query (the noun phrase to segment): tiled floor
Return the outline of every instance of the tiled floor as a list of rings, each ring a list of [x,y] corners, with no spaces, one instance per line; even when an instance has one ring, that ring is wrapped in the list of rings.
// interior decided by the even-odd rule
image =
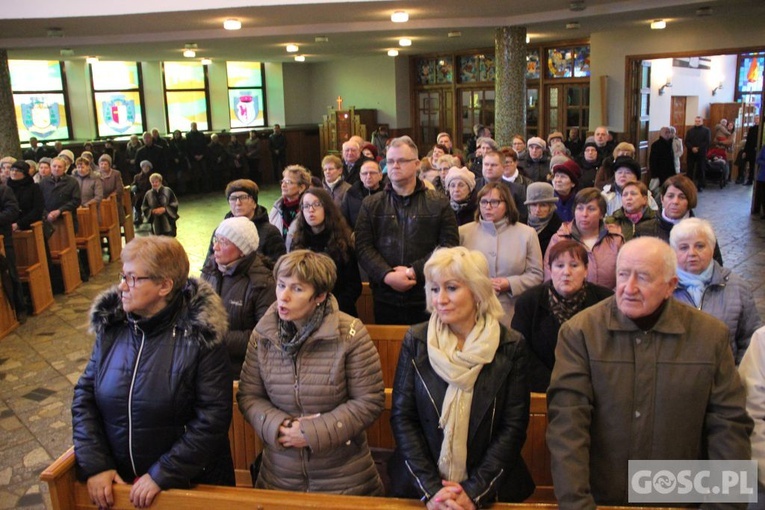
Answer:
[[[87,313],[92,299],[102,290],[115,283],[121,268],[119,264],[108,264],[104,272],[85,283],[69,297],[57,296],[55,305],[40,316],[30,318],[28,322],[0,342],[0,508],[49,508],[47,488],[37,480],[41,470],[71,445],[71,425],[70,406],[73,387],[86,363],[92,347],[92,337],[87,331]],[[765,221],[748,215],[752,187],[732,185],[723,190],[709,188],[701,195],[697,215],[712,220],[719,238],[725,263],[752,283],[760,312],[765,314]],[[201,266],[213,230],[227,209],[227,204],[220,193],[210,195],[181,198],[178,236],[190,255],[192,272],[196,274]],[[260,204],[271,206],[279,191],[271,189],[261,194]]]

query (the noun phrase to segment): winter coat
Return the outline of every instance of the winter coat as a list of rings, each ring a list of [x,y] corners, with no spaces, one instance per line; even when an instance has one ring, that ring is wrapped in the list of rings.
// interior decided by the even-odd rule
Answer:
[[[539,246],[538,236],[533,228],[518,222],[511,226],[506,220],[498,224],[482,219],[459,227],[460,246],[483,253],[488,262],[490,278],[505,278],[509,285],[509,291],[497,294],[505,314],[500,320],[508,329],[513,317],[516,298],[530,288],[543,282],[543,255]]]
[[[264,256],[272,267],[282,255],[286,254],[286,250],[285,241],[281,234],[280,230],[270,223],[267,210],[262,206],[258,205],[251,220],[257,229],[259,240],[257,252]],[[212,238],[214,234],[211,238],[206,258],[210,259],[213,254],[213,245]],[[226,219],[233,217],[233,213],[229,212],[223,217]]]
[[[557,344],[558,334],[561,325],[552,313],[549,306],[549,291],[553,283],[549,280],[544,283],[528,290],[519,296],[515,305],[516,313],[512,320],[512,328],[522,334],[529,346],[529,354],[527,367],[530,391],[535,392],[547,392],[553,367],[555,363],[555,348]],[[612,295],[613,291],[604,287],[585,282],[585,290],[586,296],[583,304],[582,310],[595,304]]]
[[[669,298],[654,327],[645,332],[618,310],[615,297],[611,297],[577,314],[561,326],[555,353],[556,359],[548,392],[548,424],[546,437],[552,460],[552,474],[556,497],[561,508],[574,509],[593,508],[597,505],[627,505],[628,459],[726,460],[750,458],[749,434],[752,430],[752,421],[745,411],[745,393],[737,374],[728,343],[726,327],[721,321]]]
[[[20,209],[18,201],[13,191],[6,185],[0,183],[0,233],[3,237],[3,242],[5,246],[13,248],[12,229],[12,224],[17,221],[20,213]]]
[[[368,447],[365,431],[377,418],[384,408],[384,388],[379,356],[364,325],[359,321],[338,310],[336,301],[330,294],[327,314],[319,327],[303,344],[294,358],[282,349],[279,334],[277,304],[272,305],[253,331],[241,377],[237,399],[242,412],[264,443],[260,472],[256,482],[256,488],[358,495],[382,495],[383,487]],[[286,419],[318,415],[301,421],[301,429],[309,446],[303,448],[284,448],[278,443],[279,428]]]
[[[561,226],[562,222],[558,216],[552,211],[552,218],[541,232],[538,232],[538,236],[540,244],[540,248],[543,255],[545,254],[549,245],[551,238],[557,233]]]
[[[143,203],[144,196],[151,188],[151,184],[149,178],[151,174],[151,170],[148,172],[141,171],[137,174],[134,177],[132,185],[132,191],[134,198],[133,204],[136,209],[139,209]]]
[[[655,219],[657,214],[654,210],[647,206],[644,209],[641,219],[635,224],[625,215],[623,207],[621,207],[614,211],[613,215],[606,218],[606,223],[618,226],[626,243],[634,237],[639,225],[647,221]]]
[[[639,223],[635,227],[634,236],[639,237],[648,236],[653,237],[657,237],[668,243],[671,231],[675,224],[665,219],[661,212],[656,212],[655,217]],[[723,264],[719,243],[715,243],[713,259],[722,266]],[[695,217],[693,211],[690,211],[689,217]]]
[[[340,208],[343,200],[348,190],[352,186],[340,178],[339,182],[336,183],[333,187],[328,184],[326,180],[322,180],[322,186],[330,195],[334,203]]]
[[[609,230],[602,223],[597,241],[591,250],[581,241],[581,235],[574,222],[563,223],[557,233],[551,238],[544,260],[545,280],[550,280],[549,254],[550,248],[562,240],[569,239],[579,242],[588,250],[588,266],[587,281],[611,289],[616,288],[616,260],[618,252],[624,243],[624,239],[620,233],[616,233],[615,229]]]
[[[103,189],[101,179],[99,174],[95,174],[91,171],[87,176],[81,176],[77,171],[74,176],[80,187],[81,206],[86,207],[93,203],[95,203],[100,210],[100,204],[104,197]]]
[[[121,174],[118,170],[112,168],[110,175],[107,177],[101,174],[101,179],[104,199],[113,194],[115,195],[120,225],[124,224],[125,216],[124,208],[122,204],[122,200],[124,192],[124,185]]]
[[[344,161],[343,162],[343,180],[350,185],[352,185],[356,182],[360,181],[360,171],[362,164],[370,159],[365,156],[361,154],[359,158],[351,166]]]
[[[468,478],[461,482],[463,489],[478,508],[496,501],[507,502],[521,502],[533,493],[535,486],[521,456],[529,417],[530,396],[526,379],[527,347],[521,335],[502,326],[499,345],[493,361],[482,368],[474,386],[472,404],[470,408],[466,466]],[[412,327],[406,335],[400,353],[394,382],[391,424],[396,444],[396,450],[388,465],[393,496],[428,500],[442,488],[441,477],[437,467],[444,433],[439,424],[443,402],[448,385],[435,371],[430,362],[427,350],[427,322]]]
[[[425,301],[423,268],[435,247],[450,247],[459,245],[459,236],[455,216],[446,197],[434,190],[427,190],[418,179],[414,192],[406,197],[399,196],[389,183],[384,191],[364,200],[357,221],[355,234],[356,253],[362,267],[368,274],[375,302],[424,308]],[[404,294],[396,291],[383,282],[384,276],[396,266],[412,266],[418,283]]]
[[[652,143],[649,159],[649,165],[651,178],[658,178],[660,186],[667,179],[675,174],[675,158],[672,141],[660,137]]]
[[[758,476],[760,489],[765,486],[765,393],[763,389],[765,385],[765,328],[761,328],[752,336],[751,343],[744,356],[739,367],[739,374],[746,389],[747,396],[746,401],[746,408],[748,413],[754,421],[754,431],[750,437],[752,452],[752,459],[757,461],[758,467]]]
[[[611,183],[605,185],[601,193],[606,201],[606,216],[612,216],[616,210],[623,207],[622,202],[622,191],[615,183]],[[648,195],[648,207],[654,211],[658,211],[659,207],[658,204],[651,194],[650,192]]]
[[[283,203],[283,197],[279,197],[274,203],[270,211],[269,216],[269,221],[280,233],[283,238],[286,238],[287,229],[284,228],[284,223],[282,215]],[[298,206],[297,215],[301,214],[298,202]],[[296,218],[291,221],[295,222]]]
[[[232,381],[239,379],[247,348],[252,331],[272,303],[276,300],[275,285],[271,270],[265,265],[261,255],[255,252],[239,260],[234,267],[223,274],[212,257],[208,258],[201,272],[201,278],[209,283],[222,300],[228,316],[229,329],[223,340],[230,356]]]
[[[383,191],[385,184],[385,178],[379,183],[379,187],[373,191],[368,190],[361,181],[353,184],[347,191],[343,199],[340,209],[349,225],[354,230],[356,222],[363,200],[367,197]]]
[[[144,196],[141,210],[145,221],[150,222],[152,227],[152,231],[154,235],[166,235],[175,237],[177,231],[176,222],[179,217],[178,212],[178,202],[173,190],[166,186],[161,186],[158,190],[150,189]],[[156,215],[151,211],[160,207],[166,208],[164,213]]]
[[[43,220],[44,202],[42,192],[38,184],[36,184],[31,176],[25,175],[23,179],[19,180],[9,179],[6,184],[13,192],[17,200],[20,211],[19,215],[15,222],[17,223],[20,230],[29,230],[32,223]]]
[[[478,187],[476,187],[465,202],[461,202],[460,205],[464,204],[463,206],[455,210],[451,201],[450,204],[455,215],[458,227],[474,222],[477,208],[478,210],[477,191]]]
[[[80,206],[80,188],[77,181],[72,177],[65,174],[58,178],[51,176],[46,177],[41,180],[39,184],[42,191],[45,205],[44,215],[56,210],[62,213],[67,211],[71,213],[75,232],[78,226],[76,209]]]
[[[524,175],[535,182],[548,182],[547,178],[550,173],[550,158],[545,154],[538,160],[534,160],[527,155],[527,157],[518,160],[518,165],[522,170]]]
[[[699,306],[694,302],[686,287],[679,283],[674,292],[674,297],[680,301],[690,305],[723,321],[729,327],[729,341],[736,364],[740,363],[746,351],[753,333],[762,326],[762,320],[756,307],[750,285],[742,278],[727,268],[721,266],[713,260],[714,267],[710,284],[705,289]]]
[[[224,309],[220,300],[206,283],[190,279],[179,295],[155,316],[145,319],[126,313],[121,304],[119,290],[115,286],[97,297],[90,313],[91,328],[96,333],[96,341],[89,363],[74,389],[72,408],[74,445],[79,479],[83,480],[107,470],[116,469],[121,478],[128,482],[147,473],[161,489],[187,488],[196,483],[235,485],[228,435],[232,412],[232,386],[229,376],[229,362],[222,339],[227,329]]]

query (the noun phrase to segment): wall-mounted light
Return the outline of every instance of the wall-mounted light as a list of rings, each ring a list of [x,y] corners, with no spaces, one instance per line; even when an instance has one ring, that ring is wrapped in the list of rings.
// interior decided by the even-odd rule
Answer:
[[[662,19],[660,20],[655,20],[650,24],[650,28],[654,30],[666,29],[666,21]]]
[[[526,44],[529,44],[530,42],[530,35],[527,34],[526,37]]]
[[[723,81],[720,81],[718,85],[712,91],[712,95],[715,96],[716,96],[718,91],[723,89]]]
[[[198,47],[196,43],[187,43],[184,47],[183,56],[187,58],[195,58],[196,56],[196,51],[197,47]]]
[[[399,55],[399,51],[396,49],[391,49],[387,51],[387,55],[391,57],[395,57]]]
[[[290,53],[295,53],[299,51],[299,46],[295,44],[288,44],[286,47],[286,51]]]
[[[672,88],[673,84],[669,78],[667,78],[667,80],[664,85],[663,85],[659,88],[658,93],[660,95],[664,95],[665,93],[665,89],[668,88]]]
[[[98,63],[99,60],[98,57],[94,56],[90,56],[86,58],[86,63],[89,64],[94,64]]]
[[[403,47],[408,47],[412,45],[412,40],[408,38],[401,38],[399,41],[399,45]]]
[[[294,58],[295,61],[298,62],[304,62],[306,59],[306,57],[302,55],[296,55]]]
[[[395,23],[403,23],[408,21],[409,20],[409,16],[407,12],[405,11],[395,11],[391,16],[391,21]]]
[[[212,64],[212,60],[208,58],[202,58],[201,61],[200,61],[203,66],[208,66]]]
[[[227,30],[237,30],[241,29],[242,23],[237,19],[226,19],[223,24],[224,29]]]

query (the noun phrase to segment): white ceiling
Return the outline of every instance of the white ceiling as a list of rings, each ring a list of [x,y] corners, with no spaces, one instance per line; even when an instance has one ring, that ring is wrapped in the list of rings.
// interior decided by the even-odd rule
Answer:
[[[11,59],[61,59],[61,49],[72,49],[75,59],[93,55],[105,60],[125,60],[144,61],[178,60],[185,43],[197,43],[197,57],[227,60],[291,61],[293,56],[285,52],[286,43],[297,43],[309,63],[385,54],[389,48],[398,48],[401,55],[451,51],[494,46],[494,28],[501,26],[526,26],[533,42],[584,39],[592,33],[624,27],[644,26],[648,34],[650,20],[661,18],[668,21],[668,31],[680,24],[703,24],[705,19],[696,16],[697,8],[712,7],[715,16],[747,17],[761,22],[765,17],[765,1],[759,0],[584,0],[586,8],[578,13],[570,10],[570,0],[403,0],[399,1],[361,0],[341,3],[325,0],[272,0],[259,1],[222,0],[215,3],[226,8],[204,9],[200,0],[167,0],[151,3],[80,0],[69,1],[37,0],[5,6],[0,24],[0,48],[7,48]],[[234,32],[224,31],[221,24],[227,17],[242,20],[243,28]],[[396,9],[410,12],[410,22],[402,24],[391,23],[390,16]],[[414,44],[406,49],[397,47],[400,37],[412,38]],[[580,29],[566,30],[565,24],[574,21],[580,22]],[[61,37],[49,37],[50,28],[60,29]],[[136,14],[124,13],[138,6],[146,12]],[[330,42],[315,43],[316,36],[327,36]],[[448,31],[461,31],[461,37],[448,38]]]

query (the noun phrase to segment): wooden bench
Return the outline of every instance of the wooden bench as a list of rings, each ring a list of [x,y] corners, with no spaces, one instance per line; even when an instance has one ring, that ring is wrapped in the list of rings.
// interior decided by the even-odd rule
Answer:
[[[396,325],[377,325],[371,324],[366,326],[371,338],[378,351],[382,367],[384,386],[392,389],[400,350],[403,339],[410,326]]]
[[[102,200],[100,209],[101,213],[99,226],[100,238],[106,238],[109,255],[109,261],[112,262],[120,258],[122,245],[120,226],[116,200],[115,195],[111,195]]]
[[[135,237],[133,218],[133,212],[131,192],[129,186],[125,186],[123,190],[122,206],[125,213],[125,218],[122,227],[122,235],[125,239],[125,245]]]
[[[5,337],[19,326],[15,313],[11,304],[12,296],[7,296],[2,288],[0,288],[0,338]],[[0,255],[5,256],[4,241],[4,236],[0,235]]]
[[[90,276],[95,276],[101,272],[104,268],[103,255],[101,250],[98,212],[96,204],[92,203],[87,207],[81,207],[77,208],[78,228],[76,235],[77,248],[86,252],[90,272]]]
[[[16,265],[20,281],[28,284],[33,308],[33,314],[38,315],[51,306],[54,302],[44,241],[41,220],[31,224],[31,230],[17,231],[13,233],[13,239],[16,257]]]
[[[200,485],[190,490],[178,489],[164,491],[157,495],[151,506],[151,510],[229,510],[233,508],[251,508],[259,510],[302,510],[308,508],[319,510],[356,510],[360,508],[367,510],[422,509],[423,505],[419,500],[376,497],[347,496],[311,493],[261,490],[249,488],[240,488]],[[86,484],[76,480],[74,452],[72,447],[41,473],[40,479],[48,484],[53,510],[88,510],[97,508],[90,500]],[[130,485],[113,485],[114,503],[111,510],[131,510],[135,508],[129,500]],[[524,503],[518,504],[494,503],[491,508],[495,510],[532,510],[555,509],[558,505]]]
[[[362,282],[362,292],[358,299],[357,298],[356,306],[358,317],[365,325],[375,324],[373,299],[371,289],[369,282]]]
[[[48,242],[53,264],[59,266],[62,274],[64,293],[69,294],[82,284],[78,260],[76,239],[73,224],[72,214],[67,210],[53,223],[54,231]]]

